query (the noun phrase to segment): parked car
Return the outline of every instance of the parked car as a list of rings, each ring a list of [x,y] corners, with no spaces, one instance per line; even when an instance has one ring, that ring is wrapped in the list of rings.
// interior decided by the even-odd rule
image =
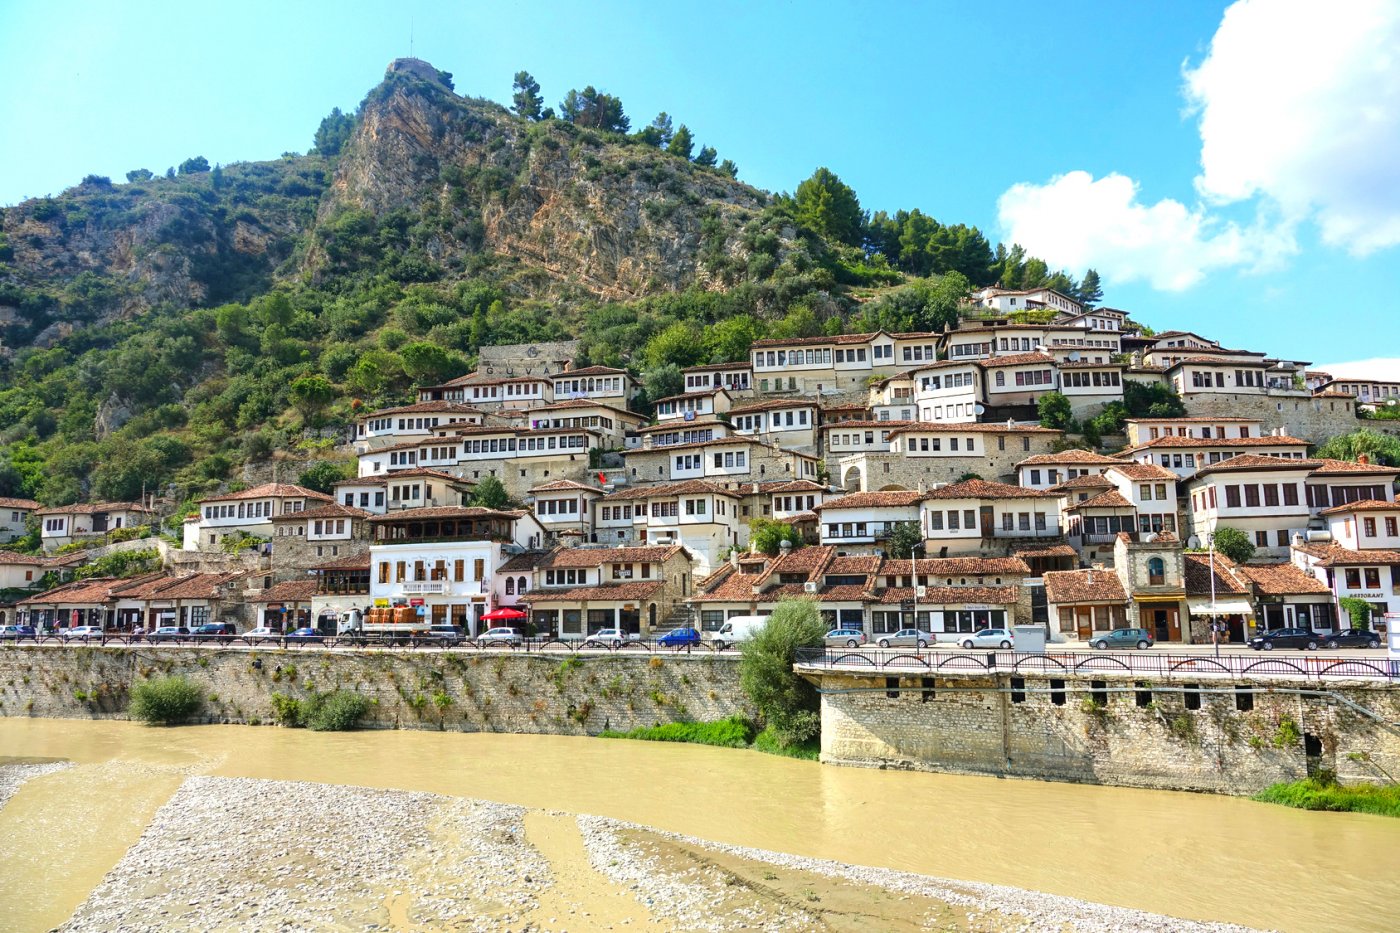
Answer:
[[[619,648],[633,640],[631,635],[623,629],[615,628],[606,628],[598,631],[586,637],[583,643],[584,647],[595,647]]]
[[[86,641],[90,639],[100,639],[104,633],[102,627],[98,626],[76,626],[61,631],[61,637],[65,642],[69,641],[78,640]]]
[[[153,643],[157,643],[165,641],[178,641],[184,639],[190,635],[190,630],[182,626],[162,626],[153,630],[146,638]]]
[[[17,642],[21,640],[36,640],[37,636],[36,630],[34,627],[26,625],[6,625],[0,628],[0,640],[12,640]]]
[[[1365,629],[1355,628],[1336,632],[1326,637],[1324,644],[1326,648],[1355,647],[1377,648],[1381,647],[1381,640],[1378,633]]]
[[[932,633],[923,631],[916,628],[907,628],[891,633],[878,636],[876,643],[882,648],[899,647],[911,647],[926,648],[935,643],[936,639]]]
[[[670,630],[657,639],[658,646],[669,647],[685,647],[699,645],[702,639],[699,631],[690,627],[681,627]]]
[[[303,643],[318,643],[323,641],[324,636],[314,628],[310,627],[302,627],[290,632],[286,635],[286,641],[290,643],[296,642]]]
[[[737,616],[729,618],[711,637],[714,645],[718,650],[741,643],[750,639],[768,622],[769,616]]]
[[[864,632],[858,629],[838,628],[827,632],[824,638],[825,645],[829,647],[858,647],[867,643],[867,637]]]
[[[209,623],[195,627],[191,632],[192,635],[197,636],[227,644],[231,642],[236,634],[236,628],[233,623]]]
[[[280,636],[272,628],[265,626],[260,626],[247,631],[240,637],[243,642],[250,645],[258,644],[267,641],[275,640]]]
[[[1099,650],[1118,649],[1146,649],[1152,647],[1154,640],[1147,630],[1139,628],[1124,628],[1096,633],[1089,641],[1089,647]]]
[[[1323,641],[1323,637],[1307,628],[1281,628],[1256,636],[1249,641],[1249,646],[1255,650],[1269,651],[1275,648],[1304,648],[1308,650],[1316,650]]]
[[[961,638],[958,643],[965,649],[982,648],[994,648],[1009,649],[1014,645],[1014,636],[1009,630],[1000,628],[988,628]]]
[[[452,625],[433,625],[427,632],[421,633],[421,640],[429,644],[439,644],[445,647],[455,647],[461,645],[465,639],[460,628]]]
[[[517,629],[510,627],[493,627],[477,636],[476,642],[478,646],[484,647],[503,646],[517,647],[523,644],[523,638]]]

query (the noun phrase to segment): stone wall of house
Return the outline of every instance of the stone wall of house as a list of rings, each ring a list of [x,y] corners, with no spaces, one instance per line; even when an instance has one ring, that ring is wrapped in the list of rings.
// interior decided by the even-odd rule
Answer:
[[[463,461],[448,471],[456,475],[476,482],[489,475],[499,478],[510,497],[518,501],[526,500],[531,488],[549,482],[564,480],[587,482],[593,474],[589,467],[589,455],[585,452],[552,457],[523,457],[508,459],[487,459]]]
[[[1239,794],[1254,793],[1275,782],[1297,780],[1318,768],[1334,769],[1344,781],[1382,781],[1400,762],[1400,736],[1343,704],[1332,705],[1320,698],[1282,692],[1254,693],[1251,711],[1238,708],[1235,682],[1224,681],[1201,685],[1222,693],[1200,693],[1199,709],[1188,709],[1182,682],[1154,683],[1127,676],[1100,675],[1097,681],[1070,676],[1059,682],[1035,675],[1016,681],[1010,674],[925,678],[903,674],[890,683],[883,677],[826,674],[820,678],[824,689],[868,688],[858,692],[824,693],[822,704],[822,761],[830,763]],[[1328,689],[1392,722],[1400,717],[1400,689],[1352,683]],[[1275,688],[1317,688],[1317,684],[1271,682]],[[1094,698],[1093,687],[1118,689]]]
[[[358,537],[344,540],[320,540],[310,539],[303,535],[286,535],[274,537],[271,567],[276,582],[294,579],[304,579],[311,568],[354,555],[368,552],[372,543],[369,537],[369,525],[365,522],[355,521]],[[287,530],[293,530],[293,526],[285,526]]]
[[[205,689],[208,721],[265,724],[275,720],[272,695],[302,697],[339,688],[353,690],[372,699],[366,727],[560,734],[594,734],[605,729],[629,729],[682,720],[710,720],[752,713],[739,687],[737,655],[602,656],[578,658],[561,650],[557,655],[492,652],[327,651],[319,649],[266,650],[166,647],[152,648],[35,646],[0,647],[0,716],[125,719],[131,684],[147,677],[182,674]]]
[[[986,480],[1015,483],[1016,464],[1033,455],[1053,452],[1058,435],[1030,435],[1030,450],[1025,450],[1020,436],[1006,436],[1003,450],[996,435],[980,435],[979,447],[985,442],[985,451],[969,456],[909,456],[902,452],[863,452],[832,459],[828,464],[832,483],[850,491],[878,491],[891,487],[916,489],[921,481],[930,488],[936,483],[953,483],[968,473],[974,473]]]
[[[1223,393],[1192,393],[1184,397],[1187,414],[1193,417],[1228,417],[1261,419],[1265,432],[1280,428],[1289,436],[1319,444],[1336,435],[1346,433],[1372,422],[1359,422],[1355,415],[1355,403],[1349,399],[1338,399]]]
[[[707,481],[730,488],[746,484],[784,480],[807,479],[815,480],[816,476],[802,476],[793,454],[761,444],[747,446],[749,473],[702,477]],[[630,485],[678,481],[672,477],[672,467],[675,448],[664,447],[640,449],[625,453],[626,479]],[[710,448],[680,448],[681,453],[700,453],[702,457],[711,457]]]

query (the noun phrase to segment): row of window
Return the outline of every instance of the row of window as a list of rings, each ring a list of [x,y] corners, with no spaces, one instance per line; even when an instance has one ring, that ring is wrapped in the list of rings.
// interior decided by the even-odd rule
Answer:
[[[1087,371],[1069,370],[1062,373],[1062,380],[1065,387],[1081,388],[1094,387],[1121,387],[1121,374],[1117,370],[1101,371]]]
[[[577,515],[580,511],[580,502],[576,497],[567,499],[552,499],[536,500],[535,505],[535,512],[540,515]]]
[[[276,514],[274,501],[256,501],[203,506],[204,519],[243,518],[254,519],[269,518]],[[283,515],[303,511],[305,503],[301,500],[284,502]]]
[[[623,390],[623,377],[619,376],[597,377],[579,378],[564,380],[556,380],[554,384],[554,390],[557,396],[575,395],[596,393],[609,394],[620,394]]]
[[[436,581],[444,581],[448,579],[449,568],[447,560],[439,559],[430,564],[424,560],[415,560],[411,565],[406,561],[389,562],[385,561],[378,562],[378,584],[390,584],[391,570],[394,583]],[[463,558],[452,561],[451,572],[453,582],[467,582],[466,573],[466,562]],[[471,582],[481,582],[485,576],[485,559],[473,559]]]
[[[972,386],[975,382],[975,377],[973,373],[954,372],[941,375],[930,375],[920,377],[921,387],[923,391],[935,391],[945,388],[951,389]]]
[[[714,428],[701,429],[669,432],[652,434],[652,446],[669,446],[682,443],[690,443],[705,442],[715,438]]]

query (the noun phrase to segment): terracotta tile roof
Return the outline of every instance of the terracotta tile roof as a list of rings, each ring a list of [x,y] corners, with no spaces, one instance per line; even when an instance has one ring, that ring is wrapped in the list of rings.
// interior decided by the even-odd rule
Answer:
[[[1361,551],[1350,550],[1334,543],[1327,544],[1305,544],[1294,548],[1317,559],[1320,566],[1326,567],[1345,566],[1359,566],[1400,565],[1400,552],[1380,549],[1368,549]]]
[[[548,378],[555,379],[562,379],[580,376],[615,375],[628,375],[627,370],[598,365],[575,369],[565,370]]]
[[[1400,475],[1400,468],[1393,467],[1372,463],[1364,463],[1326,458],[1316,458],[1322,465],[1314,471],[1313,475],[1380,474],[1389,474]]]
[[[622,500],[633,500],[647,498],[666,498],[683,495],[715,494],[739,499],[739,495],[714,483],[702,480],[688,480],[676,482],[642,485],[619,490],[607,495],[600,501],[607,502]],[[667,451],[673,448],[662,448]]]
[[[1101,569],[1085,569],[1087,570],[1048,571],[1043,574],[1048,603],[1062,605],[1089,602],[1126,602],[1127,596],[1120,580],[1113,571]]]
[[[242,572],[232,573],[200,573],[172,579],[167,585],[158,589],[156,597],[160,599],[213,599],[219,596],[223,587],[244,577]]]
[[[1085,489],[1099,489],[1110,488],[1114,485],[1101,474],[1094,475],[1082,475],[1064,481],[1047,489],[1046,492],[1061,492]]]
[[[1363,500],[1328,508],[1321,511],[1320,515],[1346,514],[1355,512],[1390,511],[1400,510],[1400,501]]]
[[[497,573],[525,573],[533,570],[537,564],[545,558],[550,552],[542,550],[532,550],[511,556],[508,560],[497,569]]]
[[[439,413],[482,414],[480,409],[459,402],[443,400],[434,400],[380,409],[373,412],[359,415],[359,420],[398,414],[427,413]]]
[[[1267,364],[1260,360],[1250,360],[1235,358],[1248,352],[1220,350],[1221,358],[1198,354],[1210,352],[1201,348],[1192,348],[1192,352],[1199,355],[1179,359],[1168,368],[1174,369],[1186,364],[1197,365],[1208,364],[1228,367],[1235,366],[1245,366],[1267,368]],[[1177,348],[1166,348],[1153,352],[1158,353],[1165,353]],[[1261,356],[1263,354],[1248,354]]]
[[[576,567],[594,567],[609,563],[651,563],[664,562],[683,549],[679,544],[669,546],[602,548],[558,548],[538,559],[535,565],[541,568]]]
[[[880,332],[800,338],[771,338],[754,341],[750,346],[755,349],[760,348],[796,346],[830,345],[848,345],[868,342]]]
[[[257,603],[309,603],[317,591],[318,583],[315,579],[286,581],[264,590],[251,597],[251,601]]]
[[[726,565],[704,581],[696,595],[691,598],[691,602],[749,602],[754,600],[753,588],[759,585],[763,577],[762,573],[743,573],[736,571],[733,567]]]
[[[275,497],[294,497],[328,501],[332,498],[328,495],[295,484],[265,483],[244,490],[207,497],[200,503]]]
[[[5,551],[0,551],[0,565],[17,566],[42,566],[48,563],[47,559],[41,556],[28,555]]]
[[[1021,365],[1042,364],[1055,364],[1055,358],[1046,353],[1040,352],[1025,353],[1003,356],[997,356],[977,361],[983,368],[988,369]]]
[[[19,601],[16,605],[85,605],[104,604],[108,601],[111,588],[115,585],[129,582],[113,578],[91,578],[86,580],[74,581],[45,592]]]
[[[758,440],[752,436],[730,436],[706,441],[690,442],[624,451],[624,457],[641,454],[663,453],[668,454],[674,451],[728,445],[745,445],[751,448],[761,448],[781,456],[792,456],[813,460],[819,459],[811,454],[806,454],[799,451],[786,449]],[[677,425],[690,426],[696,422],[678,422]]]
[[[1314,392],[1313,397],[1318,398],[1356,399],[1357,397],[1354,393],[1350,393],[1337,390],[1327,390]]]
[[[905,427],[899,428],[891,432],[891,437],[907,433],[929,433],[952,434],[981,433],[1030,434],[1061,435],[1065,432],[1058,429],[1045,428],[1039,425],[1030,425],[995,423],[974,423],[952,424],[929,422],[911,422]]]
[[[510,383],[551,383],[554,377],[548,375],[513,377],[496,377],[474,372],[447,381],[440,386],[422,387],[423,388],[442,388],[447,387],[496,385]]]
[[[981,603],[1006,606],[1014,604],[1018,598],[1018,586],[931,587],[926,588],[924,596],[917,599],[921,607],[973,603]],[[897,604],[905,600],[915,599],[916,591],[908,587],[885,588],[873,594],[873,602],[882,605]]]
[[[1088,464],[1115,465],[1123,462],[1115,458],[1084,449],[1072,449],[1064,451],[1034,455],[1017,463],[1016,467],[1027,466],[1069,464],[1067,465]]]
[[[1207,438],[1172,436],[1163,436],[1149,440],[1130,448],[1125,453],[1150,448],[1234,448],[1284,446],[1288,447],[1307,446],[1308,441],[1286,436],[1273,436],[1238,438]]]
[[[662,582],[642,582],[610,583],[584,587],[579,587],[561,591],[540,589],[532,592],[529,596],[530,605],[559,602],[606,601],[638,601],[652,598],[662,590]]]
[[[682,373],[709,371],[732,370],[752,370],[751,362],[745,361],[740,362],[711,364],[691,366],[682,368]]]
[[[869,598],[869,590],[867,585],[846,584],[831,586],[821,586],[816,596],[820,601],[829,602],[863,602]],[[788,590],[787,586],[780,589]],[[804,592],[800,595],[808,595]],[[766,595],[765,598],[773,598]]]
[[[831,422],[821,425],[822,430],[834,429],[901,428],[920,425],[921,422],[906,420],[888,420],[884,421],[874,420],[850,420],[841,422]]]
[[[591,409],[598,408],[605,409],[620,416],[640,421],[646,420],[642,415],[595,400],[589,399],[571,399],[532,408],[526,411],[520,412],[523,417],[535,412],[545,412],[576,409]]]
[[[872,575],[879,571],[883,558],[875,555],[868,556],[834,556],[823,572],[828,575],[852,575],[861,574]]]
[[[1058,364],[1058,368],[1062,370],[1067,369],[1102,369],[1106,368],[1119,369],[1123,369],[1127,368],[1127,364],[1109,362],[1103,363],[1098,363],[1078,361],[1079,362],[1062,362]]]
[[[817,399],[797,397],[789,399],[774,399],[748,403],[741,406],[731,408],[727,413],[730,417],[748,413],[790,408],[819,408]]]
[[[400,469],[388,474],[371,475],[339,481],[333,484],[334,487],[360,485],[384,485],[391,479],[395,481],[412,478],[437,479],[452,484],[467,486],[475,486],[475,480],[456,476],[446,472],[424,467],[417,467],[409,469]]]
[[[949,359],[940,361],[931,362],[914,368],[907,371],[906,375],[910,375],[921,372],[931,370],[948,368],[956,366],[977,366],[979,361],[974,359],[956,360]]]
[[[781,555],[769,562],[763,577],[765,581],[782,574],[804,574],[808,581],[817,581],[824,569],[836,555],[836,549],[832,546],[823,545],[799,548]]]
[[[924,496],[928,499],[999,499],[1048,498],[1047,493],[1042,491],[1020,486],[977,479],[971,479],[950,484],[931,490]]]
[[[1330,595],[1331,591],[1324,583],[1303,569],[1291,563],[1271,563],[1269,564],[1244,564],[1238,566],[1238,572],[1255,585],[1261,594],[1270,596],[1324,594]]]
[[[837,509],[888,507],[904,507],[917,506],[928,494],[917,490],[895,490],[879,492],[860,492],[847,494],[836,498],[829,499],[815,506],[814,510],[818,512]]]
[[[1042,547],[1018,549],[1014,552],[1014,556],[1021,559],[1052,557],[1078,557],[1077,552],[1067,544],[1060,544]]]
[[[810,480],[780,480],[778,481],[767,481],[754,484],[743,484],[749,489],[743,489],[739,491],[752,491],[752,486],[757,486],[760,493],[824,492],[828,489],[821,484]]]
[[[598,487],[570,480],[555,480],[531,488],[529,492],[579,490],[600,494],[604,491]]]
[[[1031,570],[1020,557],[955,557],[918,559],[914,562],[917,575],[944,576],[1029,575]],[[891,558],[886,558],[878,571],[882,575],[908,575],[910,571],[910,561]]]
[[[1180,478],[1174,472],[1158,465],[1124,461],[1118,461],[1108,469],[1134,480],[1170,480],[1175,481]]]
[[[7,509],[12,509],[33,510],[38,509],[40,505],[37,501],[19,498],[4,497],[0,497],[0,508]]]
[[[1115,490],[1110,490],[1091,497],[1086,500],[1074,503],[1066,507],[1065,511],[1070,511],[1082,509],[1105,508],[1134,508],[1132,503]]]
[[[1195,476],[1199,477],[1220,473],[1280,470],[1296,470],[1310,473],[1319,466],[1319,461],[1284,457],[1247,454],[1233,457],[1199,469]]]
[[[151,513],[151,509],[139,503],[133,502],[101,502],[99,503],[77,504],[44,508],[36,510],[35,515],[72,514],[92,514],[101,512],[130,511]]]
[[[328,518],[341,518],[364,519],[371,517],[371,512],[333,502],[328,502],[322,505],[296,512],[284,513],[273,517],[271,521],[275,523],[282,522],[295,522]]]
[[[1185,590],[1188,595],[1199,596],[1208,596],[1211,591],[1210,555],[1202,553],[1185,553],[1183,557],[1184,566]],[[1240,595],[1246,593],[1246,587],[1241,584],[1234,573],[1235,563],[1224,554],[1218,552],[1214,555],[1215,571],[1215,591],[1217,595]]]
[[[489,518],[494,517],[518,519],[529,513],[524,510],[496,510],[479,507],[448,506],[439,507],[397,510],[386,514],[370,516],[369,521],[373,523],[393,523],[411,521],[456,518]]]
[[[725,386],[713,386],[659,398],[653,400],[654,404],[685,399],[694,399],[722,394],[731,395],[730,391]]]
[[[827,405],[822,406],[822,412],[829,412],[867,411],[868,405],[856,403],[858,404],[851,404]]]
[[[369,570],[371,563],[371,555],[367,550],[358,554],[354,554],[316,565],[312,569],[320,571],[349,570]]]
[[[109,594],[112,599],[130,599],[135,600],[154,599],[161,590],[172,584],[174,579],[159,571],[154,573],[144,575],[124,581],[119,581],[110,587]]]

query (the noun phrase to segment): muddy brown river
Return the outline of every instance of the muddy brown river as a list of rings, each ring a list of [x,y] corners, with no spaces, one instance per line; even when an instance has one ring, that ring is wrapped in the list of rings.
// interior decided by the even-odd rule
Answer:
[[[1294,931],[1395,930],[1400,918],[1387,877],[1400,849],[1400,820],[1362,815],[1301,812],[1232,798],[1141,790],[831,767],[736,750],[568,737],[394,731],[333,734],[265,727],[209,726],[162,729],[121,722],[0,719],[0,758],[66,759],[77,767],[32,780],[0,812],[0,927],[15,931],[46,930],[64,921],[123,854],[187,774],[248,777],[414,790],[606,816],[726,843],[967,880],[990,882],[1178,916]]]

